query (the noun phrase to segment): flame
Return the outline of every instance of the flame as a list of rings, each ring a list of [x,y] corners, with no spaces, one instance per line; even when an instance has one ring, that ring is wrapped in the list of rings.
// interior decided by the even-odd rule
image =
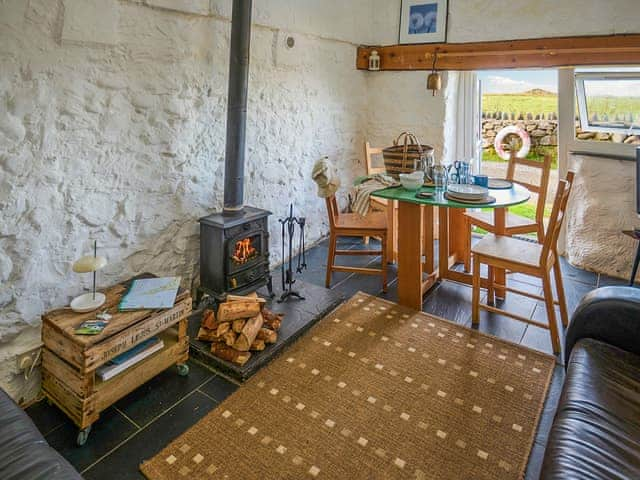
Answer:
[[[235,249],[232,258],[236,264],[242,265],[246,263],[250,260],[257,255],[257,250],[253,247],[252,242],[250,238],[246,238],[236,242]]]

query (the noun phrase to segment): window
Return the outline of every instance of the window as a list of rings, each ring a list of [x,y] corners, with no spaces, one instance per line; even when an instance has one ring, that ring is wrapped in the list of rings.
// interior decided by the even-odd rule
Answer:
[[[575,73],[575,83],[581,132],[600,132],[614,134],[618,134],[618,142],[623,141],[630,136],[640,134],[640,71],[591,71]]]

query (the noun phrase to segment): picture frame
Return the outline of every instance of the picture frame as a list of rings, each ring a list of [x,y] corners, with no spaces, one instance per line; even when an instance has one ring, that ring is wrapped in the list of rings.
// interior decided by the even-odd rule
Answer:
[[[446,43],[448,11],[448,0],[402,0],[401,5],[401,12],[399,38],[399,44],[439,43]]]

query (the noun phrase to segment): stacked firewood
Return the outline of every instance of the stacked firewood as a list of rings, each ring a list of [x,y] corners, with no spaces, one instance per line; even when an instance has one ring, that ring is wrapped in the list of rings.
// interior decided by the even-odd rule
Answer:
[[[265,307],[266,300],[253,294],[246,296],[228,295],[226,301],[219,305],[217,314],[212,310],[205,310],[197,339],[203,341],[212,342],[211,351],[214,355],[224,360],[243,365],[250,359],[252,351],[263,351],[267,345],[275,343],[278,337],[277,332],[281,325],[283,315],[274,313]]]

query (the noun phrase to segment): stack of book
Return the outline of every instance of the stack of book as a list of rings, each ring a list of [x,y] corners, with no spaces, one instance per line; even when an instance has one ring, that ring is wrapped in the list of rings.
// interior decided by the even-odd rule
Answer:
[[[152,337],[114,358],[96,370],[97,376],[103,381],[107,381],[132,366],[138,363],[154,353],[160,350],[164,347],[164,342],[160,339],[156,337]]]

